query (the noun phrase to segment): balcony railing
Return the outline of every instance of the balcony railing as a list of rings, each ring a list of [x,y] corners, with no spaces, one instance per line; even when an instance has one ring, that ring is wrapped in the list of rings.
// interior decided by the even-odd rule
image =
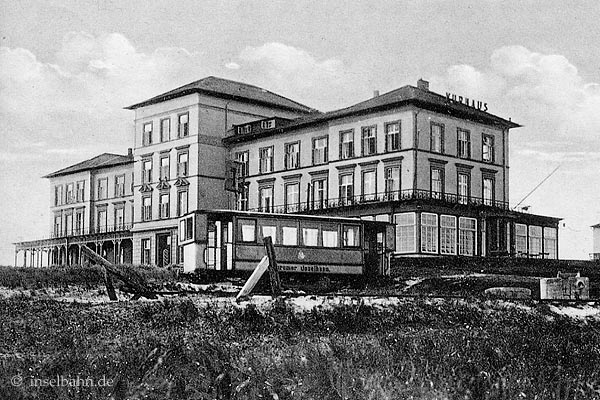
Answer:
[[[391,202],[398,202],[416,200],[428,200],[442,204],[460,204],[468,206],[482,206],[491,207],[508,210],[509,206],[508,202],[480,198],[469,196],[460,196],[456,194],[441,193],[424,190],[420,190],[406,189],[408,190],[395,191],[351,196],[319,201],[310,201],[301,203],[273,206],[266,208],[258,208],[249,210],[251,211],[278,213],[298,213],[310,211],[328,209],[369,204]]]
[[[50,238],[56,238],[73,237],[96,234],[109,233],[124,232],[129,231],[132,227],[132,223],[119,223],[121,224],[107,225],[102,225],[94,227],[90,227],[79,229],[72,229],[62,230],[59,232],[53,232],[50,236]]]

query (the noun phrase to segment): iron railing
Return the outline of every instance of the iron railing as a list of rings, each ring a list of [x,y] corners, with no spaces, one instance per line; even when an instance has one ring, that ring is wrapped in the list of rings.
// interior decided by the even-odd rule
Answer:
[[[92,227],[88,227],[79,229],[64,229],[60,231],[56,231],[51,233],[50,238],[54,239],[57,238],[73,237],[89,235],[107,233],[125,232],[130,230],[132,227],[132,223],[119,223],[121,224],[105,225],[101,225]]]
[[[444,204],[461,204],[467,206],[481,206],[497,208],[504,210],[508,210],[509,206],[508,202],[501,201],[469,196],[462,196],[455,194],[433,192],[428,190],[412,189],[383,192],[378,193],[357,195],[318,201],[310,201],[299,203],[269,206],[250,209],[250,211],[277,213],[297,213],[369,204],[391,202],[399,202],[415,200],[427,200]]]

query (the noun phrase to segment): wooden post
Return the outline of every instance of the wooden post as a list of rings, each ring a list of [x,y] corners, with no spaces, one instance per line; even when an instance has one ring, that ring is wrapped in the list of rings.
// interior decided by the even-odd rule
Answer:
[[[104,270],[105,274],[105,284],[107,289],[107,293],[111,301],[118,301],[118,297],[115,291],[112,279],[110,275],[106,269]]]
[[[281,291],[281,284],[275,255],[275,251],[271,236],[264,237],[264,244],[267,254],[269,261],[269,265],[268,267],[272,292],[273,297],[280,295]]]

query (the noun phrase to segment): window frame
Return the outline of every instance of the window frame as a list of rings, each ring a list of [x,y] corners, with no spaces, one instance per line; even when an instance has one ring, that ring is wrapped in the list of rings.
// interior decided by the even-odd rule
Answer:
[[[372,201],[377,199],[377,169],[370,169],[366,170],[361,170],[361,199],[364,201]],[[374,187],[372,193],[365,193],[365,176],[368,174],[373,174],[373,183]]]
[[[108,191],[108,177],[104,177],[102,178],[98,178],[97,181],[97,188],[96,193],[97,195],[96,200],[104,200],[109,198]],[[105,191],[105,192],[103,196],[100,195],[100,190],[103,185],[100,183],[104,181],[105,183],[104,187]]]
[[[373,125],[365,126],[361,127],[361,156],[365,157],[367,156],[378,155],[377,142],[377,125],[375,124]],[[369,147],[371,138],[373,142],[373,152],[365,152],[365,139],[369,139]],[[366,137],[364,133],[372,132],[373,136]]]
[[[434,153],[445,154],[445,124],[431,121],[430,124],[430,151]],[[434,148],[434,127],[439,127],[440,131],[440,136],[439,140],[440,144],[439,148],[440,147],[439,151]]]
[[[495,177],[486,175],[482,175],[482,201],[484,205],[494,206],[495,204],[495,188],[496,184],[495,181]],[[491,196],[488,200],[486,197],[486,181],[490,181],[491,183]]]
[[[284,208],[286,212],[290,212],[299,211],[301,202],[300,193],[300,181],[294,181],[292,182],[288,182],[284,183]],[[289,188],[294,186],[297,187],[297,193],[296,191],[297,201],[290,204],[288,200],[289,193]],[[295,211],[289,211],[294,209],[295,207]]]
[[[471,159],[471,133],[469,130],[461,128],[457,128],[457,157],[463,159]],[[461,140],[461,134],[465,134],[466,140]]]
[[[258,200],[259,206],[260,213],[261,212],[273,212],[274,206],[274,185],[266,185],[264,186],[260,186],[258,192],[259,202]],[[271,200],[268,208],[263,207],[263,192],[267,191],[270,190],[271,196],[270,195],[270,200]]]
[[[444,198],[445,192],[445,167],[438,165],[430,165],[430,198],[440,199]],[[434,176],[433,172],[434,170],[439,172],[441,191],[434,191]]]
[[[153,161],[151,158],[145,158],[147,159],[142,159],[142,184],[150,184],[152,183],[152,179]],[[148,165],[151,167],[148,169],[146,169],[146,165]]]
[[[159,171],[160,175],[159,178],[161,181],[164,180],[168,181],[170,178],[170,156],[168,153],[160,156],[159,165]],[[167,160],[167,164],[163,165],[163,160]],[[166,175],[164,171],[164,170],[166,167]]]
[[[181,189],[177,191],[177,215],[180,216],[186,215],[189,209],[189,191],[186,187],[185,189]],[[184,197],[185,195],[185,210],[182,210],[182,206],[181,201]]]
[[[177,128],[178,126],[177,133],[177,137],[180,138],[188,137],[189,135],[189,126],[190,120],[189,115],[189,111],[185,111],[187,112],[179,113],[177,115]],[[182,132],[182,128],[181,117],[184,117],[182,116],[187,116],[187,120],[183,125],[185,129],[183,131],[183,135]]]
[[[152,198],[151,194],[146,196],[142,196],[141,207],[142,205],[141,216],[141,221],[143,222],[152,221]],[[148,199],[149,204],[145,204]]]
[[[300,168],[300,141],[292,141],[294,142],[289,142],[284,144],[284,169],[287,170],[292,170]],[[295,158],[296,164],[295,166],[290,166],[288,162],[288,156],[294,153],[288,153],[288,149],[296,144],[297,146],[296,159]]]
[[[261,174],[265,174],[274,172],[274,147],[272,144],[271,146],[267,146],[259,148],[259,173]],[[265,168],[263,166],[263,158],[262,156],[264,151],[270,151],[269,163],[269,170],[265,172]]]
[[[312,140],[312,165],[320,165],[328,163],[329,161],[328,152],[329,154],[329,138],[326,134],[325,136],[313,137]],[[324,149],[323,152],[323,160],[317,163],[316,161],[316,157],[315,156],[318,149],[316,146],[317,142],[322,140],[326,141],[325,142],[325,146],[322,148],[318,148],[320,149]]]
[[[427,254],[438,254],[439,250],[439,242],[438,238],[439,232],[439,217],[436,213],[422,212],[420,215],[420,252]],[[436,224],[425,224],[425,216],[429,217],[433,215]],[[426,247],[427,243],[427,238],[432,238],[431,247]]]
[[[346,129],[348,130],[343,130],[339,132],[339,142],[340,150],[339,148],[340,154],[339,159],[341,160],[354,158],[355,156],[354,145],[355,147],[354,129]],[[351,139],[349,148],[349,152],[350,154],[345,156],[344,153],[344,146],[345,142],[343,140],[345,134],[349,134],[349,135]]]
[[[115,175],[115,197],[123,197],[125,196],[125,192],[126,176],[125,174]],[[119,178],[122,178],[123,180],[122,186],[118,183]],[[122,190],[118,189],[122,188]]]
[[[452,215],[445,215],[443,214],[439,216],[439,232],[440,238],[439,249],[441,255],[457,255],[458,249],[458,224],[457,217]],[[453,235],[452,246],[452,251],[447,251],[446,240],[448,237],[445,233],[449,233]],[[453,226],[450,226],[444,223],[444,221],[450,219],[453,221]]]
[[[160,125],[160,142],[163,143],[169,141],[170,141],[171,123],[171,118],[169,117],[164,117],[166,118],[161,118],[159,123]],[[168,122],[168,128],[166,134],[166,139],[165,137],[164,122]]]
[[[246,217],[242,218],[238,218],[236,223],[237,227],[238,241],[240,243],[257,243],[257,220],[254,218],[249,218]],[[248,222],[254,226],[253,239],[254,240],[244,240],[244,235],[243,226],[244,222]]]
[[[354,171],[350,172],[339,173],[338,197],[340,201],[350,202],[349,203],[353,202],[355,195],[355,186]],[[344,186],[343,185],[343,178],[348,176],[352,177],[351,178],[351,183],[350,187],[352,188],[352,194],[349,199],[348,196],[347,189],[344,196],[342,196],[342,187],[348,187],[348,185]]]
[[[490,134],[482,133],[482,161],[488,163],[494,163],[495,161],[495,136]],[[485,156],[486,152],[485,149],[487,145],[486,144],[486,138],[491,140],[491,144],[489,147],[489,151],[490,155],[488,160]]]
[[[168,191],[164,191],[159,193],[159,219],[169,219],[170,217],[170,194]],[[167,200],[166,203],[162,201],[165,196]],[[166,204],[166,207],[162,207],[165,206]]]
[[[457,170],[457,199],[460,204],[469,204],[471,197],[471,173],[463,170]],[[466,194],[464,195],[461,194],[461,183],[460,179],[462,175],[466,177]]]
[[[458,220],[458,255],[463,256],[477,256],[477,236],[478,222],[476,218],[466,217],[459,217]],[[469,254],[463,251],[464,245],[463,248],[461,244],[462,238],[461,232],[471,232],[473,239],[473,243],[472,250],[473,254]],[[465,220],[474,221],[474,228],[470,229],[462,228],[460,223]]]
[[[151,122],[146,122],[142,124],[142,145],[145,146],[149,146],[153,144],[153,121],[149,121]],[[147,125],[148,127],[149,125],[150,129],[148,132],[146,129]]]
[[[342,248],[360,248],[362,240],[361,236],[362,232],[361,225],[359,224],[343,223],[341,232],[342,231],[340,243]],[[347,227],[359,229],[358,230],[358,232],[355,238],[356,244],[352,245],[348,245],[347,243],[346,230]]]
[[[385,148],[386,152],[391,152],[398,151],[402,149],[401,138],[401,120],[396,120],[394,121],[387,122],[384,124],[385,142]],[[389,138],[390,135],[388,131],[388,128],[393,125],[397,125],[398,126],[398,130],[396,134],[397,136],[397,148],[390,148],[389,143],[390,143]]]

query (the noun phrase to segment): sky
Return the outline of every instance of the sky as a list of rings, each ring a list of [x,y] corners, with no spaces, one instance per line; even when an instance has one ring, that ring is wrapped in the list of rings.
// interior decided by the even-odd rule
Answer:
[[[586,259],[592,250],[590,225],[600,223],[600,13],[600,2],[581,0],[458,1],[436,0],[408,1],[228,1],[76,0],[14,1],[0,0],[0,217],[0,265],[12,265],[15,259],[13,242],[47,237],[51,232],[50,187],[43,175],[105,152],[125,154],[133,144],[133,112],[122,108],[173,88],[212,75],[257,85],[323,111],[345,107],[371,97],[375,89],[382,93],[424,79],[431,81],[430,90],[443,94],[448,91],[488,102],[489,112],[524,125],[510,132],[510,201],[514,206],[556,168],[560,168],[523,202],[532,213],[560,217],[559,250],[561,258]]]

